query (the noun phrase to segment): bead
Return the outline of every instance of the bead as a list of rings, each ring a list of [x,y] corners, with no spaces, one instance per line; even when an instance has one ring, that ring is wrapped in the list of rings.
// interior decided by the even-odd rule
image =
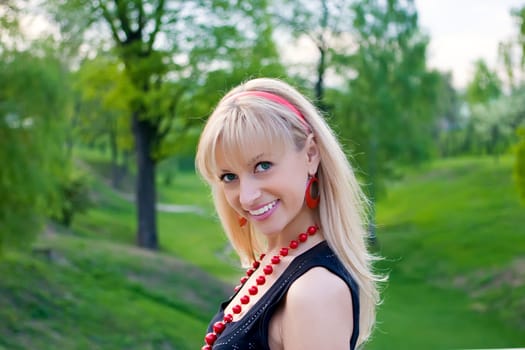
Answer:
[[[240,227],[244,227],[247,223],[247,219],[244,217],[240,217],[238,223],[239,221],[239,225]]]
[[[202,346],[201,350],[212,350],[212,346],[217,339],[218,335],[222,333],[228,324],[233,322],[234,318],[232,314],[225,314],[222,321],[215,322],[212,327],[214,332],[208,333],[205,337],[205,341],[206,345]],[[314,235],[318,229],[318,225],[308,227],[306,233],[300,233],[298,236],[298,240],[292,240],[289,245],[289,247],[284,247],[279,250],[280,255],[273,256],[271,259],[271,263],[275,265],[279,264],[281,261],[281,257],[287,256],[289,252],[289,248],[294,249],[298,248],[299,244],[307,241],[309,235]],[[260,266],[260,261],[255,261],[251,264],[253,268],[246,269],[246,276],[243,276],[240,280],[241,284],[235,287],[236,292],[246,283],[253,274]],[[264,275],[259,275],[255,280],[256,284],[247,289],[250,296],[257,295],[258,291],[257,285],[262,285],[266,283],[266,279]],[[267,264],[263,269],[265,275],[269,275],[273,273],[273,268],[271,264]],[[241,304],[245,305],[250,302],[250,298],[248,295],[244,295],[239,299]],[[242,311],[242,306],[238,304],[232,307],[232,312],[239,315]],[[265,254],[260,254],[260,260],[264,260]]]
[[[273,267],[270,265],[266,265],[263,270],[266,275],[268,275],[272,273],[273,271]]]
[[[225,324],[221,321],[217,321],[219,322],[214,323],[213,328],[214,332],[218,334],[222,333],[225,328]]]
[[[242,310],[242,307],[239,305],[235,305],[232,309],[232,311],[236,314],[240,314]]]
[[[235,293],[236,292],[243,286],[241,285],[237,285],[234,289]]]
[[[209,345],[213,345],[213,344],[216,340],[217,339],[217,335],[214,333],[208,333],[205,337],[205,342]]]

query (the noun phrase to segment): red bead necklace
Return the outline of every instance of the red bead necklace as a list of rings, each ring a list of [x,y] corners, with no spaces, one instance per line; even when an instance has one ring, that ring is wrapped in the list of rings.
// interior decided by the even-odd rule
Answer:
[[[256,283],[248,289],[248,293],[240,298],[241,305],[238,304],[232,307],[232,312],[239,315],[242,311],[242,305],[247,305],[250,301],[250,296],[254,296],[258,294],[258,286],[264,285],[266,282],[266,277],[273,273],[273,265],[277,265],[281,262],[281,258],[287,256],[290,249],[294,249],[298,248],[300,244],[307,241],[309,235],[314,235],[318,230],[318,226],[310,226],[305,233],[299,234],[297,240],[292,240],[288,247],[284,247],[280,249],[279,255],[276,255],[271,258],[271,264],[266,265],[263,269],[263,274],[262,274],[256,278]],[[211,350],[217,338],[224,330],[229,323],[233,322],[233,314],[225,314],[222,321],[215,322],[213,326],[213,332],[208,333],[205,337],[205,344],[200,350]],[[240,280],[241,284],[234,288],[237,292],[246,282],[251,275],[257,270],[260,265],[260,261],[266,256],[263,253],[258,260],[254,261],[251,268],[246,271],[246,276],[243,276]]]

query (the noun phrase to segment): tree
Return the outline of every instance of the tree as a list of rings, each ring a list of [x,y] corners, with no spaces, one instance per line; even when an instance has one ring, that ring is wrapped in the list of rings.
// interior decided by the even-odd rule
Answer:
[[[513,140],[516,129],[525,114],[525,90],[521,90],[520,92],[516,91],[511,95],[501,97],[483,104],[477,104],[472,107],[469,121],[472,126],[472,136],[478,142],[482,152],[494,156],[497,161],[499,155],[508,149]]]
[[[17,44],[18,41],[22,36],[19,30],[19,21],[20,9],[16,1],[12,0],[5,0],[0,3],[0,51],[3,51]]]
[[[60,207],[59,187],[61,180],[66,174],[65,169],[68,163],[64,150],[66,116],[68,112],[68,76],[60,61],[47,52],[46,47],[39,47],[34,42],[28,51],[0,51],[0,131],[0,199],[0,250],[10,247],[28,244],[37,232],[41,229],[44,217]]]
[[[522,77],[525,70],[525,6],[521,7],[512,11],[513,15],[517,21],[519,28],[519,33],[517,43],[517,45],[508,44],[508,48],[503,47],[503,58],[512,88],[518,84],[514,84],[514,77],[518,76]],[[516,154],[514,170],[514,178],[521,198],[525,200],[525,125],[525,112],[520,115],[520,119],[516,122],[517,132],[519,139],[515,147],[515,154]],[[518,46],[519,55],[520,59],[519,64],[513,64],[511,52],[514,46]],[[521,81],[520,87],[523,87],[523,81]],[[515,69],[517,72],[513,73]]]
[[[426,68],[426,52],[428,40],[419,30],[417,18],[417,12],[412,1],[389,0],[385,2],[373,0],[366,0],[353,4],[355,33],[354,38],[359,46],[355,54],[338,57],[339,69],[353,73],[354,78],[348,80],[346,90],[339,92],[333,91],[330,97],[330,103],[334,105],[334,121],[342,137],[351,141],[349,148],[366,179],[368,194],[374,204],[384,188],[384,181],[399,175],[397,170],[400,165],[421,162],[430,157],[433,151],[433,144],[438,106],[438,91],[441,86],[441,75]],[[375,220],[374,206],[371,215],[371,238],[375,240],[374,224]]]
[[[518,134],[520,138],[519,142],[516,145],[516,150],[515,148],[516,155],[516,159],[514,167],[514,177],[518,190],[521,199],[525,201],[525,128],[520,128],[522,129],[518,129]]]
[[[461,97],[457,90],[452,86],[452,75],[449,73],[442,73],[440,81],[441,83],[438,89],[438,115],[436,135],[437,139],[438,155],[445,157],[455,155],[461,152],[463,131],[465,124],[465,118],[461,111],[463,102]]]
[[[133,143],[128,122],[130,102],[137,93],[125,74],[119,61],[114,57],[102,54],[92,59],[85,60],[76,73],[74,86],[77,93],[76,108],[73,123],[75,137],[80,138],[84,143],[93,144],[100,142],[105,145],[109,145],[111,157],[111,174],[112,184],[116,189],[121,186],[120,182],[127,169],[127,154],[132,151]]]
[[[475,71],[474,76],[467,86],[465,100],[471,105],[488,102],[497,98],[501,95],[502,85],[501,81],[496,73],[489,68],[484,60],[480,59],[475,62]]]
[[[314,95],[317,106],[324,110],[328,108],[325,103],[326,74],[334,65],[334,56],[349,54],[355,47],[351,42],[353,14],[350,5],[354,2],[350,0],[335,0],[303,1],[289,0],[284,2],[287,6],[280,2],[275,8],[275,16],[278,20],[278,25],[284,25],[282,30],[289,30],[297,40],[308,38],[316,48],[318,55],[315,70]]]
[[[182,106],[206,79],[205,74],[211,70],[231,69],[239,52],[253,52],[250,48],[257,39],[257,33],[267,31],[266,2],[233,2],[222,0],[209,1],[205,0],[181,1],[147,0],[53,0],[50,6],[67,38],[77,38],[92,39],[94,30],[102,39],[99,47],[111,45],[114,53],[124,65],[124,72],[138,93],[130,102],[131,122],[136,153],[137,169],[136,195],[138,224],[137,245],[152,249],[158,248],[155,208],[156,197],[155,186],[155,168],[163,149],[162,144],[175,129],[186,131],[198,122],[197,118],[184,118]],[[105,42],[103,33],[109,33],[111,40]]]

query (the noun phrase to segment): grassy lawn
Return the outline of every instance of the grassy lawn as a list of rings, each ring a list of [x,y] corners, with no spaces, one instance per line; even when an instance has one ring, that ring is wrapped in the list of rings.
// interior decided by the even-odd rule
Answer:
[[[51,256],[26,253],[8,254],[0,263],[0,349],[200,349],[206,324],[240,273],[211,205],[208,190],[194,174],[177,173],[169,186],[159,180],[159,202],[198,206],[202,213],[158,213],[160,253],[152,253],[135,248],[134,205],[96,176],[92,178],[96,206],[89,211],[76,217],[72,231],[46,234],[39,238],[35,246],[51,249]],[[464,158],[437,162],[420,169],[411,170],[402,181],[390,185],[388,194],[377,206],[380,253],[386,258],[377,267],[391,276],[383,291],[384,302],[379,311],[377,332],[365,349],[442,349],[516,347],[525,345],[525,207],[518,202],[510,177],[511,158],[503,158],[497,163],[490,159]]]
[[[48,234],[37,241],[37,247],[51,249],[51,254],[7,254],[0,265],[0,320],[0,348],[15,349],[193,349],[202,341],[202,333],[222,296],[230,291],[230,287],[218,282],[212,277],[191,265],[164,254],[158,254],[107,241],[53,234]]]
[[[492,158],[480,159],[458,159],[441,161],[408,174],[403,181],[392,185],[387,197],[378,204],[379,240],[382,254],[387,259],[379,266],[390,273],[390,280],[384,294],[384,303],[379,314],[379,330],[369,349],[401,348],[414,349],[419,348],[432,349],[485,348],[525,346],[525,266],[522,262],[525,258],[525,207],[519,203],[510,177],[511,159],[505,158],[496,163]]]

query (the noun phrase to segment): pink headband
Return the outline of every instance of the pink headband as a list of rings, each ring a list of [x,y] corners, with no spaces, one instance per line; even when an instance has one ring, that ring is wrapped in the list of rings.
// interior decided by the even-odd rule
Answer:
[[[282,97],[273,93],[268,92],[264,91],[252,90],[247,90],[234,95],[233,97],[237,97],[241,96],[252,95],[264,98],[270,100],[286,107],[297,115],[306,127],[310,130],[310,127],[306,121],[303,114],[293,105],[289,101]]]

